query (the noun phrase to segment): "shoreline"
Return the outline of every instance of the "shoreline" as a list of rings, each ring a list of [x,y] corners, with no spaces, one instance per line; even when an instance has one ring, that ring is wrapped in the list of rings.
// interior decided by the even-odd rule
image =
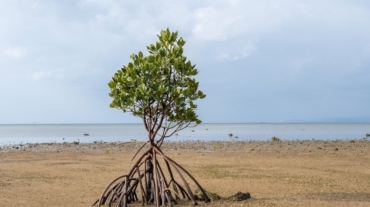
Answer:
[[[223,141],[231,141],[235,137],[239,137],[234,140],[242,140],[269,141],[271,137],[276,136],[285,141],[302,140],[331,140],[362,139],[369,133],[370,124],[300,124],[296,123],[294,124],[201,124],[194,128],[187,128],[179,132],[177,136],[171,136],[165,141],[185,141],[189,140],[196,141],[210,141],[214,140]],[[99,125],[93,124],[83,125],[64,125],[57,124],[53,125],[28,125],[0,126],[0,146],[17,144],[53,142],[59,143],[79,141],[84,143],[97,141],[114,142],[130,141],[131,139],[138,140],[147,141],[147,132],[142,124],[109,124]],[[228,134],[233,134],[232,138]]]
[[[252,140],[244,140],[240,141],[236,139],[232,141],[194,141],[190,140],[186,141],[165,141],[161,148],[165,150],[183,150],[191,152],[204,151],[208,151],[210,152],[224,150],[235,150],[248,149],[252,151],[257,147],[257,150],[266,149],[283,149],[295,151],[302,151],[302,149],[319,150],[324,150],[333,149],[337,151],[342,148],[357,146],[361,148],[370,148],[370,139],[366,138],[360,139],[349,139],[327,140],[270,140],[266,141]],[[132,141],[122,142],[105,142],[101,141],[87,142],[67,142],[59,143],[53,142],[35,143],[0,145],[0,153],[13,152],[31,152],[58,151],[65,150],[70,151],[77,150],[93,152],[98,152],[104,150],[134,151],[140,148],[146,142],[133,140]]]

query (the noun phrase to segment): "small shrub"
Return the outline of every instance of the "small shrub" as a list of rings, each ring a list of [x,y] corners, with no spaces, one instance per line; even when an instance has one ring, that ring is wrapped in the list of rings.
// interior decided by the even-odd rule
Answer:
[[[271,141],[280,141],[280,138],[273,136],[271,139]]]

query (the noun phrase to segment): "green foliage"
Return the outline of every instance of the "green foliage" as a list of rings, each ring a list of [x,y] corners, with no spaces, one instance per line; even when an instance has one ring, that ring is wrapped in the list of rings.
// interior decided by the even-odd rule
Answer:
[[[271,139],[271,141],[280,141],[280,138],[273,136]]]
[[[197,105],[193,102],[198,99],[202,99],[206,96],[202,91],[198,90],[199,83],[192,77],[198,74],[198,72],[194,65],[183,54],[183,47],[186,43],[182,37],[178,38],[178,32],[172,32],[167,28],[158,35],[159,41],[146,47],[149,53],[146,57],[141,51],[129,57],[133,60],[116,72],[109,83],[110,91],[109,95],[114,99],[110,105],[113,108],[121,109],[125,112],[130,112],[134,115],[142,118],[149,133],[156,133],[160,127],[164,124],[167,128],[176,126],[180,126],[177,131],[186,127],[191,123],[201,124],[195,112]],[[166,135],[167,131],[163,131],[162,136]]]

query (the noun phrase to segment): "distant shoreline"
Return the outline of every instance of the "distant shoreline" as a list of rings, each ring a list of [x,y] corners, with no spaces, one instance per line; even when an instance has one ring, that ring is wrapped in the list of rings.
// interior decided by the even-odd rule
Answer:
[[[370,121],[291,121],[293,122],[288,121],[286,122],[246,122],[218,123],[208,123],[204,122],[199,125],[206,125],[210,124],[214,125],[223,124],[227,125],[230,124],[370,124]],[[144,124],[141,122],[137,122],[139,123],[0,123],[0,126],[5,125],[3,126],[10,125],[140,125]]]
[[[220,124],[210,124],[204,123],[194,128],[190,127],[178,132],[173,136],[165,140],[170,141],[186,141],[188,140],[195,141],[199,140],[204,141],[247,141],[251,140],[262,141],[270,140],[273,137],[278,137],[282,140],[337,140],[360,139],[365,137],[370,131],[370,124],[358,124],[354,123],[348,124],[341,123],[333,124],[306,124],[298,123],[290,124],[286,123],[274,124]],[[132,140],[136,140],[147,141],[147,132],[142,124],[134,123],[130,124],[37,124],[15,125],[0,125],[0,146],[9,144],[40,143],[53,142],[59,143],[76,141],[86,143],[90,143],[95,141],[112,142],[120,141],[125,142]]]
[[[292,147],[292,149],[312,148],[312,146],[316,146],[317,149],[331,148],[330,149],[340,148],[344,146],[353,146],[354,143],[358,144],[362,144],[362,147],[370,148],[370,138],[363,138],[361,139],[335,140],[284,140],[274,141],[273,139],[266,141],[255,141],[257,140],[241,141],[237,140],[233,141],[166,141],[163,145],[163,149],[172,150],[176,150],[187,149],[187,151],[202,151],[206,150],[211,151],[216,151],[220,150],[220,146],[224,146],[224,150],[239,149],[249,145],[252,146],[258,145],[265,149],[273,149],[277,148],[282,149]],[[93,152],[98,152],[102,150],[116,150],[118,149],[128,151],[134,151],[140,148],[145,142],[133,140],[126,142],[99,142],[97,141],[85,143],[76,142],[52,143],[54,142],[38,143],[16,144],[0,146],[0,153],[13,152],[36,152],[57,151],[57,152],[65,150],[70,151],[77,151],[79,150]]]

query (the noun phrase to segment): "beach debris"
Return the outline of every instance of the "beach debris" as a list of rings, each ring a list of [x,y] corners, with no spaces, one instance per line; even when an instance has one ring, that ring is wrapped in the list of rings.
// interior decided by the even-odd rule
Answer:
[[[246,192],[248,193],[246,193],[239,192],[229,197],[228,199],[234,201],[240,201],[250,199],[251,197],[250,193]]]
[[[88,133],[84,133],[84,136],[89,136],[89,134]]]
[[[56,143],[49,142],[45,142],[47,143],[39,143],[42,145],[46,145],[51,146],[55,144]]]
[[[231,133],[229,133],[228,136],[231,137],[234,135]]]
[[[279,138],[275,136],[274,135],[271,139],[271,141],[281,141],[280,138]]]
[[[208,197],[211,201],[211,202],[222,199],[218,194],[211,192],[205,190],[206,193]],[[194,191],[194,195],[195,199],[201,201],[206,201],[204,200],[208,198],[205,198],[203,192],[198,189]]]

